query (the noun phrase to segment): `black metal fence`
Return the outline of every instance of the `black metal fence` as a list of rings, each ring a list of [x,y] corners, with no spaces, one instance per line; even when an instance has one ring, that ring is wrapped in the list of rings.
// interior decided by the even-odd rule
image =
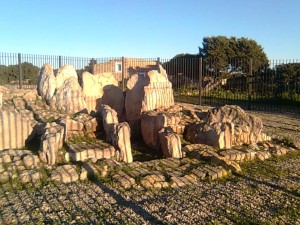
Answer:
[[[46,63],[51,64],[56,73],[61,66],[69,64],[73,65],[76,70],[79,78],[85,70],[91,73],[113,73],[122,89],[126,90],[126,83],[129,77],[134,74],[145,76],[148,71],[154,69],[159,63],[165,68],[173,87],[176,101],[189,102],[189,103],[211,105],[237,104],[245,109],[264,110],[271,110],[300,113],[300,60],[272,60],[267,64],[253,63],[252,59],[248,58],[234,58],[223,61],[216,59],[203,58],[198,56],[167,59],[153,58],[128,58],[124,57],[102,58],[90,58],[25,54],[5,53],[0,53],[0,85],[10,86],[16,88],[36,88],[37,78],[40,68]]]

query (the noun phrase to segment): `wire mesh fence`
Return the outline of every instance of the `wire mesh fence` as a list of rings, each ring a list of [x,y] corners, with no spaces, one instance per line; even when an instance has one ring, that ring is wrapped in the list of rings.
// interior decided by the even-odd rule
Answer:
[[[293,112],[300,113],[300,64],[299,60],[270,60],[268,64],[253,63],[252,59],[248,58],[234,58],[223,60],[196,56],[190,57],[181,57],[169,59],[151,58],[131,58],[121,57],[97,58],[58,56],[41,55],[8,53],[0,53],[0,85],[4,85],[12,88],[36,88],[38,74],[41,67],[46,63],[50,63],[56,75],[59,68],[65,65],[73,65],[80,79],[84,71],[94,74],[104,73],[113,74],[122,90],[126,90],[127,84],[127,80],[132,76],[145,76],[149,71],[157,68],[157,65],[162,65],[166,71],[169,79],[173,86],[175,100],[197,104],[215,105],[236,104],[246,109],[271,110]]]

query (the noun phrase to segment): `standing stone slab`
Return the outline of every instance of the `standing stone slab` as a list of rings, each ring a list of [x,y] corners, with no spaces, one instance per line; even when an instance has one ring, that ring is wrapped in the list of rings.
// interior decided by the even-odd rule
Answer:
[[[53,97],[56,87],[56,79],[51,65],[49,64],[45,64],[41,69],[38,76],[38,80],[37,85],[38,95],[42,96],[47,102]]]
[[[181,140],[179,135],[175,133],[171,130],[167,128],[163,128],[159,133],[159,139],[161,147],[162,150],[165,157],[179,158],[183,158],[183,154],[181,150]]]
[[[174,101],[172,85],[168,78],[164,69],[160,65],[158,70],[153,70],[148,72],[146,76],[141,76],[137,74],[131,76],[127,83],[127,88],[125,100],[126,119],[129,123],[133,134],[138,136],[140,129],[140,121],[142,113],[143,112],[163,107],[167,108],[174,105]]]
[[[112,141],[112,136],[114,132],[114,126],[119,123],[116,111],[108,106],[109,105],[102,105],[100,110],[102,117],[103,121],[103,125],[106,136],[107,141],[110,142]]]
[[[64,127],[59,125],[55,123],[50,124],[49,122],[46,126],[45,132],[42,136],[41,138],[40,151],[41,149],[40,156],[41,160],[49,165],[53,165],[57,163],[58,157],[58,150],[63,147],[64,133]]]
[[[134,162],[133,161],[132,153],[131,149],[130,132],[130,128],[127,122],[124,122],[119,124],[114,127],[114,132],[112,140],[113,145],[115,145],[120,151],[120,159],[128,163]]]
[[[162,128],[166,127],[167,124],[165,115],[161,114],[157,114],[156,112],[152,111],[148,112],[144,112],[142,115],[141,122],[141,131],[144,142],[149,146],[157,150],[160,149],[159,138],[159,132]]]
[[[76,77],[70,77],[70,78],[66,80],[59,86],[57,86],[55,94],[51,99],[49,102],[51,108],[64,111],[65,112],[72,113],[76,113],[82,111],[86,109],[85,96],[80,86]]]
[[[26,140],[28,140],[31,138],[32,130],[33,130],[31,126],[31,118],[26,118],[22,116],[19,112],[11,110],[0,110],[0,150],[7,149],[13,149],[20,148],[24,147]]]
[[[82,83],[83,91],[86,97],[87,108],[89,112],[93,110],[98,111],[100,110],[102,104],[108,105],[117,112],[119,120],[121,118],[124,108],[124,96],[122,90],[118,86],[118,82],[112,73],[103,73],[94,75],[88,72],[84,72],[82,76]]]
[[[3,94],[4,93],[0,92],[0,110],[2,108],[3,102]]]

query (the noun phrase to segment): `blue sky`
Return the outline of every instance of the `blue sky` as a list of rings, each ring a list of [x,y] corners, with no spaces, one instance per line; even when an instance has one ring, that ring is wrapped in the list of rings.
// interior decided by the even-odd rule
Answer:
[[[0,52],[46,54],[70,56],[97,57],[123,56],[130,57],[153,57],[170,58],[179,53],[198,53],[198,46],[202,45],[202,37],[220,35],[252,38],[257,41],[264,49],[269,59],[300,59],[300,0],[294,0],[204,0],[84,0],[0,0]]]

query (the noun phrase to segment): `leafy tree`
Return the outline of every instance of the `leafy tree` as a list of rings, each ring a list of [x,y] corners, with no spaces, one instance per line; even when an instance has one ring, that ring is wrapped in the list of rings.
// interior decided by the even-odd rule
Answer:
[[[229,63],[230,65],[236,67],[242,67],[247,70],[249,66],[250,59],[252,59],[252,67],[254,72],[264,65],[268,64],[268,59],[261,46],[255,41],[251,39],[243,38],[238,38],[234,37],[228,38],[225,36],[213,36],[211,37],[204,37],[202,43],[203,47],[199,47],[199,55],[205,58],[206,62],[210,69],[213,69],[219,72],[227,68]],[[240,61],[235,61],[235,63],[227,60],[231,58],[231,59],[236,58]],[[239,60],[243,58],[247,60]],[[237,63],[239,65],[233,65]]]
[[[1,84],[8,84],[19,80],[19,66],[17,65],[10,65],[6,66],[4,65],[0,65],[0,80]],[[25,62],[21,64],[22,76],[23,82],[28,82],[34,84],[36,83],[37,78],[40,68],[33,65],[32,63]]]
[[[84,71],[89,71],[87,72],[93,73],[93,66],[98,63],[97,62],[95,59],[91,59],[88,65],[86,67],[85,65]]]
[[[300,63],[289,63],[285,64],[277,65],[275,68],[276,77],[279,91],[282,92],[282,91],[287,92],[287,91],[290,92],[290,90],[294,91],[294,92],[299,94],[300,92]]]

